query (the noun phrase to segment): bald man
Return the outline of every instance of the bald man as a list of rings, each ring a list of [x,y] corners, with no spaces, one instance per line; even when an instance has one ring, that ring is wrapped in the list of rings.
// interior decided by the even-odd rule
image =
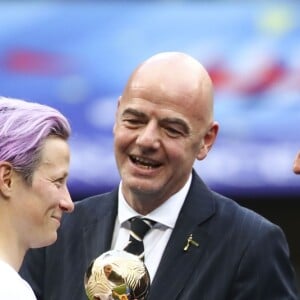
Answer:
[[[86,299],[83,282],[84,274],[92,260],[109,249],[124,249],[129,239],[130,220],[135,216],[146,217],[156,223],[144,238],[144,261],[148,269],[152,283],[148,300],[193,300],[197,299],[220,300],[250,300],[298,299],[293,268],[290,263],[288,246],[283,232],[279,227],[253,212],[240,206],[236,202],[210,190],[193,168],[195,161],[205,159],[216,140],[219,124],[214,120],[213,107],[213,86],[207,71],[196,59],[184,53],[168,52],[154,55],[138,66],[129,79],[118,102],[114,127],[114,151],[118,169],[122,179],[118,188],[107,194],[94,196],[76,203],[74,214],[65,217],[56,245],[28,254],[22,273],[34,288],[38,299],[66,299],[79,300]]]

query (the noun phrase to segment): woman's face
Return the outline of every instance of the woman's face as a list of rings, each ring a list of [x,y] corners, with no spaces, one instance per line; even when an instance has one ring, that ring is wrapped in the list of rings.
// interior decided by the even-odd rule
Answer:
[[[63,212],[72,212],[74,208],[67,186],[67,177],[69,172],[70,154],[68,142],[60,138],[51,136],[47,138],[43,146],[40,163],[34,171],[31,185],[24,181],[20,174],[15,174],[16,181],[14,181],[12,201],[14,211],[12,215],[15,216],[14,225],[25,248],[35,248],[49,245],[56,241],[57,237],[57,229],[59,228]]]

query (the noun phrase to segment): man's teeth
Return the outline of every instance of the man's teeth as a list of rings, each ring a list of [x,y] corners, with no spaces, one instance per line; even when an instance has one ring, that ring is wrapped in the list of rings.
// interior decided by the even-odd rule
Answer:
[[[151,168],[157,167],[158,165],[149,160],[138,157],[133,157],[133,161],[137,164],[141,165],[142,166],[150,169]]]

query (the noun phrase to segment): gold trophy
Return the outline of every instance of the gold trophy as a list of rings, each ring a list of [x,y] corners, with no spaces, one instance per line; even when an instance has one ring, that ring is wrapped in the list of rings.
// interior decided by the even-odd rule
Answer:
[[[92,261],[85,274],[84,280],[85,290],[89,300],[146,300],[149,292],[150,284],[150,279],[148,271],[145,265],[136,255],[120,250],[112,250],[104,253]]]

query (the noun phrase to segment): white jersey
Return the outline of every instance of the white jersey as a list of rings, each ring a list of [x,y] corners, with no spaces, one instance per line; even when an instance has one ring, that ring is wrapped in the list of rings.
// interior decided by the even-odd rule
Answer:
[[[6,300],[11,299],[33,300],[37,300],[31,288],[27,282],[23,279],[21,277],[10,265],[5,262],[0,260],[0,299]]]

